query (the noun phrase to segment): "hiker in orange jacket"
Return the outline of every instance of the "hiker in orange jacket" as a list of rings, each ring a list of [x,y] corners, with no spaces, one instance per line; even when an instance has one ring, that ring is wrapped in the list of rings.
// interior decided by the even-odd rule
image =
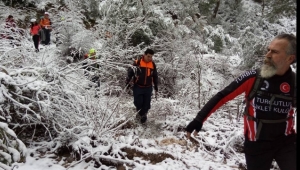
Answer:
[[[41,28],[39,24],[37,23],[36,19],[31,19],[31,24],[30,33],[32,36],[32,37],[36,51],[37,52],[39,52],[39,39],[40,39],[39,35],[39,31]]]
[[[151,107],[151,98],[153,90],[154,88],[155,92],[155,97],[157,97],[158,89],[158,74],[155,63],[152,59],[154,52],[152,49],[147,49],[141,57],[137,60],[135,60],[132,66],[128,68],[128,73],[126,79],[126,88],[128,87],[130,82],[132,81],[134,82],[133,89],[133,96],[134,100],[133,102],[136,108],[137,113],[136,115],[136,119],[138,119],[141,123],[145,123],[147,121],[147,117],[148,111]]]
[[[45,35],[45,41],[40,42],[43,44],[48,45],[49,45],[50,41],[50,33],[52,30],[52,26],[51,26],[52,24],[50,19],[49,18],[49,14],[50,13],[46,12],[45,11],[44,16],[40,21],[40,25]]]

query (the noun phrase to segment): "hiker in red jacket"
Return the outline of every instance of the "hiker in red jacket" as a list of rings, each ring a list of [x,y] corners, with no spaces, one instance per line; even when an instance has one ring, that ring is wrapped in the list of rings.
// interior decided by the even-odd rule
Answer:
[[[186,128],[188,138],[190,138],[192,131],[195,137],[201,129],[203,124],[211,114],[227,102],[233,99],[240,94],[245,93],[246,108],[244,114],[244,134],[245,140],[244,145],[244,149],[247,167],[247,170],[270,170],[273,159],[276,161],[281,170],[296,170],[296,133],[294,128],[295,124],[294,120],[296,104],[296,89],[295,74],[291,69],[290,65],[296,62],[296,37],[291,34],[282,34],[275,37],[268,46],[268,51],[265,55],[264,62],[261,69],[247,71],[209,100],[198,113],[194,120],[191,121]]]
[[[6,24],[5,28],[12,28],[12,29],[16,28],[16,24],[12,15],[9,15],[6,20],[6,22],[5,20]]]
[[[31,19],[31,23],[30,34],[32,35],[33,43],[34,41],[34,46],[36,50],[34,51],[39,52],[39,41],[40,37],[39,36],[39,32],[41,28],[39,24],[37,23],[36,19]]]
[[[12,15],[10,15],[6,18],[5,23],[5,29],[6,27],[5,33],[3,33],[1,34],[1,38],[9,39],[13,40],[14,39],[14,35],[16,31],[16,24]]]

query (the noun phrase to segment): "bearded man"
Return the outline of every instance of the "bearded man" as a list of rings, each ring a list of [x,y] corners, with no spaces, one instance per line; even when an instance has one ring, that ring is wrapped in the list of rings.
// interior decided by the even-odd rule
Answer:
[[[294,116],[296,108],[296,91],[295,74],[292,70],[290,65],[296,62],[296,36],[289,34],[280,34],[273,39],[270,43],[261,69],[247,71],[209,100],[198,113],[194,120],[189,123],[186,128],[187,134],[187,138],[191,138],[191,134],[194,130],[193,136],[197,136],[207,118],[220,107],[244,92],[246,104],[244,115],[244,146],[245,158],[247,166],[247,170],[270,170],[273,161],[274,159],[281,170],[296,170],[296,137]],[[252,93],[254,88],[256,93]]]

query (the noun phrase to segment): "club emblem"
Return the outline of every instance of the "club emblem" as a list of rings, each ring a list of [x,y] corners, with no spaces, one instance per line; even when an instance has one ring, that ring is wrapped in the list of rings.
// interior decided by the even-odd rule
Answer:
[[[290,85],[288,83],[284,82],[280,85],[280,90],[284,93],[288,93],[290,90]]]

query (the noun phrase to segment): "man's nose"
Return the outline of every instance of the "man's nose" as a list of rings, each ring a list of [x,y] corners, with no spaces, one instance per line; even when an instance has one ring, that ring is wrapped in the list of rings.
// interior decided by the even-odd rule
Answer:
[[[264,56],[267,58],[271,58],[271,54],[269,50]]]

